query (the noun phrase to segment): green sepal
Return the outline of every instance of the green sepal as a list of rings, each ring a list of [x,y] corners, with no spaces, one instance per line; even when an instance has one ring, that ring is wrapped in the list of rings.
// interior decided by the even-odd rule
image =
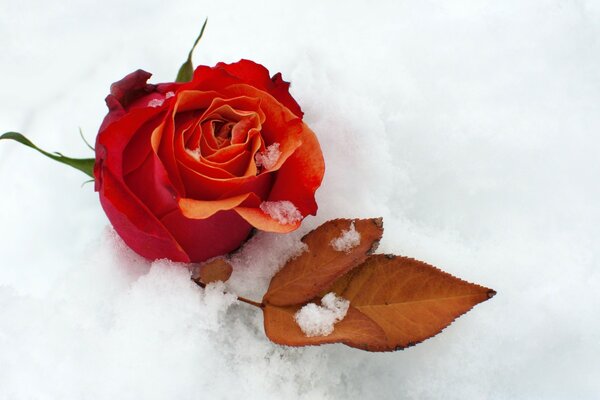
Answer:
[[[189,52],[187,60],[183,63],[179,70],[175,81],[180,83],[187,82],[191,81],[193,77],[194,67],[193,68],[192,58],[193,52],[203,35],[208,19],[205,19],[204,23],[198,36]]]
[[[81,171],[92,178],[94,178],[93,170],[95,162],[95,158],[81,159],[70,158],[58,153],[50,153],[43,150],[34,145],[31,141],[21,134],[16,132],[8,132],[0,135],[0,140],[5,139],[9,139],[14,140],[22,144],[34,149],[48,157],[56,161],[63,163]]]

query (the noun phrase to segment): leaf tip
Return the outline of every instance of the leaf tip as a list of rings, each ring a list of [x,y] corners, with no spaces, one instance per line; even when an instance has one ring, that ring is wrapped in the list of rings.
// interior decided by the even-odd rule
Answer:
[[[381,217],[376,218],[372,219],[373,222],[378,228],[383,229],[383,218]]]
[[[380,241],[381,240],[375,240],[372,244],[370,248],[369,249],[366,254],[368,255],[372,255],[377,249],[379,247]]]
[[[490,299],[494,297],[497,293],[495,290],[491,289],[489,289],[487,293],[488,299]]]

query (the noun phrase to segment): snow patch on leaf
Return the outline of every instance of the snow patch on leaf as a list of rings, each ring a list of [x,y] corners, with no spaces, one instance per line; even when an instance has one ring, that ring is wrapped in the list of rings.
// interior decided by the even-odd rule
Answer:
[[[360,244],[361,236],[359,232],[355,228],[354,220],[350,226],[349,230],[344,230],[340,236],[330,241],[330,245],[337,251],[344,252],[348,253],[352,249],[356,247]]]
[[[271,202],[267,201],[260,204],[260,209],[265,213],[281,224],[285,225],[288,224],[293,224],[297,222],[302,220],[303,216],[293,203],[289,201],[281,201]]]
[[[314,303],[309,303],[304,306],[295,314],[294,319],[302,331],[307,337],[324,336],[330,335],[334,330],[334,325],[345,317],[351,302],[335,295],[335,293],[331,292],[324,296],[321,300],[321,306]]]

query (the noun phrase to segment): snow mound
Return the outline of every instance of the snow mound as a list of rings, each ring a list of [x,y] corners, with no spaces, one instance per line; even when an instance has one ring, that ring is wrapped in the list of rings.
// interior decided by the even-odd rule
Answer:
[[[340,236],[332,240],[330,244],[336,251],[348,253],[351,249],[359,245],[361,237],[360,233],[356,231],[354,220],[350,226],[349,230],[344,230]]]
[[[321,306],[314,303],[305,304],[295,315],[295,320],[303,332],[307,337],[322,336],[329,336],[334,330],[334,325],[345,317],[349,307],[349,301],[335,295],[335,293],[328,293],[321,300]]]
[[[302,220],[302,215],[292,202],[288,201],[278,201],[272,202],[269,201],[265,202],[261,202],[260,209],[278,222],[283,225],[289,224],[293,224]]]
[[[272,168],[277,162],[281,156],[280,145],[279,143],[273,143],[265,149],[265,151],[256,154],[255,159],[257,167],[263,167],[268,170]]]

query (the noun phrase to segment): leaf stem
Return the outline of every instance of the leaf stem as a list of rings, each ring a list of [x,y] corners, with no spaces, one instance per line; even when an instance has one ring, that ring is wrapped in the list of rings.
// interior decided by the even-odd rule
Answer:
[[[236,295],[237,300],[248,304],[258,308],[264,308],[264,304],[263,303],[259,303],[249,299],[239,296]],[[193,281],[199,286],[203,288],[206,288],[206,284],[205,284],[198,280],[196,280],[192,278],[192,282]]]
[[[243,297],[237,296],[237,299],[242,302],[244,302],[251,305],[261,309],[264,308],[264,304],[263,303],[259,303],[245,298]]]
[[[6,132],[0,136],[0,140],[13,140],[31,148],[54,160],[70,166],[84,173],[93,179],[94,175],[93,171],[95,162],[95,158],[80,159],[67,157],[58,152],[50,153],[34,145],[31,141],[21,134],[17,132]]]

